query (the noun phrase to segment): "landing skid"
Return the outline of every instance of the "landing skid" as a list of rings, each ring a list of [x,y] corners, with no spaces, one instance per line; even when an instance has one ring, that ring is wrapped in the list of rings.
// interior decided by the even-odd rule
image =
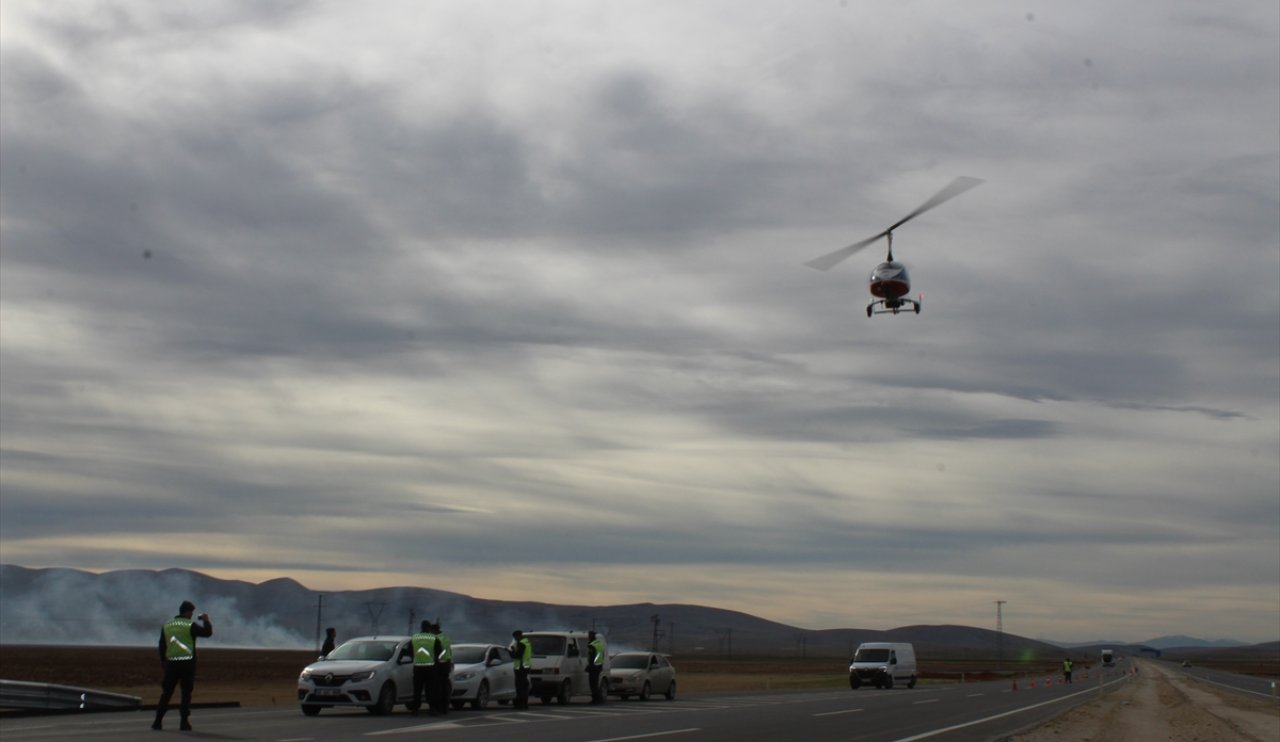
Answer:
[[[921,311],[921,304],[919,301],[903,298],[890,302],[883,299],[871,302],[867,307],[867,316],[870,317],[874,314],[898,314],[912,309],[918,315]]]

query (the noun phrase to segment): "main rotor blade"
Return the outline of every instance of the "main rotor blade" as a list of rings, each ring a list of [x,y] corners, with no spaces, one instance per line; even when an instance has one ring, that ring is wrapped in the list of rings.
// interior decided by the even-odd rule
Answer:
[[[818,270],[825,271],[837,265],[867,246],[892,233],[895,229],[916,217],[969,190],[985,182],[981,179],[965,176],[961,176],[956,178],[949,184],[915,210],[882,232],[874,236],[806,262],[805,265]]]
[[[822,271],[826,271],[842,262],[862,249],[886,236],[888,231],[879,234],[804,263],[807,266]]]
[[[971,189],[985,182],[981,179],[961,175],[915,210],[885,230],[885,234],[891,232],[900,226],[914,218]]]

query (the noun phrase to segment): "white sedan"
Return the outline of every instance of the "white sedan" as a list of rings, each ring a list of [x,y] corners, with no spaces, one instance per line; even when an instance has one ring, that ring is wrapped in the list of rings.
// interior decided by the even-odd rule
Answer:
[[[676,693],[676,683],[675,670],[666,656],[657,653],[637,652],[615,654],[610,660],[608,693],[626,699],[633,695],[643,701],[648,701],[652,693],[661,693],[669,700],[674,700]]]
[[[453,708],[458,709],[469,703],[475,709],[484,709],[492,699],[504,704],[515,697],[514,672],[511,656],[506,648],[490,644],[453,644],[452,649],[454,668],[451,678],[452,688],[450,699]]]

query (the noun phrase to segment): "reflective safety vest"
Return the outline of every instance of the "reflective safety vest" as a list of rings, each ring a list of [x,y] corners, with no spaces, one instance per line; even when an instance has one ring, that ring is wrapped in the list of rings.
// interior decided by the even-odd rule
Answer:
[[[602,667],[606,656],[606,650],[604,641],[597,637],[597,638],[588,644],[591,650],[590,659],[590,665],[595,666]]]
[[[179,616],[172,619],[164,624],[162,630],[165,642],[165,660],[170,661],[186,661],[195,659],[195,642],[192,630],[193,620]]]
[[[531,642],[526,638],[522,638],[516,643],[513,655],[513,666],[515,670],[527,669],[531,669],[532,651]]]
[[[452,662],[451,642],[449,638],[443,631],[436,635],[438,644],[437,655],[439,662],[444,663]]]
[[[1069,660],[1064,660],[1063,665],[1064,672],[1068,673],[1072,672],[1072,666],[1073,668],[1072,662],[1068,659]]]
[[[436,656],[437,638],[435,634],[424,632],[413,635],[412,640],[414,666],[433,666],[436,662]]]

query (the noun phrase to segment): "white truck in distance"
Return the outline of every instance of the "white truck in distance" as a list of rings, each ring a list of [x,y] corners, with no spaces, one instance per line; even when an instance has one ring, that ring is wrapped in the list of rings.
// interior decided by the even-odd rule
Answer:
[[[909,643],[874,642],[860,644],[849,664],[849,679],[851,687],[856,690],[864,684],[871,684],[878,688],[893,688],[896,682],[904,683],[908,688],[914,688],[918,679],[917,666],[913,645]]]

